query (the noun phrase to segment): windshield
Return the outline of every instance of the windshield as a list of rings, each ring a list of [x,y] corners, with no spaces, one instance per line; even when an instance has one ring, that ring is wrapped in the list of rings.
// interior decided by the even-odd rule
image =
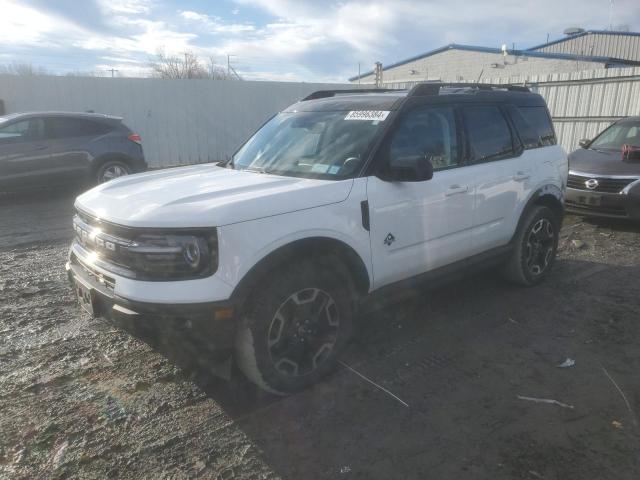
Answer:
[[[261,128],[233,157],[232,168],[282,175],[312,178],[341,179],[353,177],[362,165],[371,142],[389,112],[363,112],[332,111],[328,112],[286,112],[277,115]]]
[[[589,148],[598,149],[613,149],[617,150],[621,149],[623,145],[629,145],[640,146],[640,123],[625,122],[612,125],[593,141]]]

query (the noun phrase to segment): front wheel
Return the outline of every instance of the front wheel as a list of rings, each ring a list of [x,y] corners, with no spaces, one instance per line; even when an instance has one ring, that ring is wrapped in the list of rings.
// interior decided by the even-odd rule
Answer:
[[[560,221],[550,208],[543,206],[534,206],[526,215],[514,240],[515,247],[508,262],[505,266],[504,275],[511,282],[527,286],[531,286],[539,283],[547,276],[555,261],[559,237]]]
[[[305,260],[275,272],[258,285],[259,291],[253,295],[237,333],[235,348],[237,365],[247,378],[262,388],[273,393],[282,394],[300,390],[314,383],[336,366],[337,356],[347,343],[352,330],[353,300],[353,290],[348,274],[341,264],[328,258],[314,260]]]

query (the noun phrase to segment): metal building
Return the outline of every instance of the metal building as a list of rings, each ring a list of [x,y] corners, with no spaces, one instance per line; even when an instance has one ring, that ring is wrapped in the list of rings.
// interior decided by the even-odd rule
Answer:
[[[384,67],[380,84],[432,80],[455,82],[476,82],[488,77],[494,79],[556,73],[567,73],[586,70],[640,66],[640,33],[620,32],[585,31],[574,29],[578,33],[559,40],[525,50],[508,49],[505,45],[502,49],[456,44],[451,44],[398,62]],[[349,79],[351,83],[376,84],[375,71],[370,71]]]
[[[530,48],[529,50],[540,52],[603,56],[608,58],[626,60],[640,62],[640,33],[636,32],[630,32],[574,29],[567,30],[576,32],[563,38]]]

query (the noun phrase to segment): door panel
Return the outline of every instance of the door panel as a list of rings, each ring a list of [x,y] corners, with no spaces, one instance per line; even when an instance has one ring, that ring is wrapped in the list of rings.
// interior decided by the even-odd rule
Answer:
[[[64,117],[49,117],[47,121],[47,134],[51,150],[51,164],[52,172],[60,182],[76,181],[86,178],[89,174],[93,156],[90,150],[91,142],[108,132],[107,128],[89,120]]]
[[[484,104],[463,106],[461,110],[468,142],[468,159],[471,164],[468,168],[475,179],[475,191],[471,254],[476,254],[507,244],[512,235],[511,224],[514,209],[519,204],[523,188],[532,176],[529,166],[520,160],[520,150],[504,113],[498,105]]]
[[[464,167],[434,173],[433,179],[425,182],[388,182],[375,177],[369,177],[367,187],[371,221],[371,246],[375,288],[457,261],[468,256],[471,246],[471,233],[473,206],[473,180]]]
[[[405,113],[384,145],[378,159],[380,176],[368,177],[367,192],[370,210],[372,262],[374,269],[374,284],[375,288],[460,260],[467,256],[471,246],[471,232],[473,213],[474,180],[466,169],[460,165],[460,144],[455,109],[451,106],[423,106],[413,108]],[[392,181],[394,168],[420,168],[420,162],[431,162],[435,171],[432,180],[416,182]]]
[[[43,138],[44,124],[42,120],[36,118],[14,122],[0,128],[0,188],[6,190],[47,184],[47,169],[50,157],[49,147]]]
[[[474,173],[476,180],[476,186],[474,204],[474,213],[472,239],[472,253],[476,254],[508,243],[511,237],[509,231],[514,208],[518,205],[519,200],[518,187],[520,183],[514,180],[515,171],[512,159],[469,166],[470,170]]]

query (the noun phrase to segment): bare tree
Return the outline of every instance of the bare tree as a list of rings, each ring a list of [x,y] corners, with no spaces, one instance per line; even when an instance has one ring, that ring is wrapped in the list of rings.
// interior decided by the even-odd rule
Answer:
[[[73,71],[69,71],[64,74],[65,76],[70,77],[94,77],[105,76],[93,71],[89,71],[75,70]]]
[[[208,63],[201,62],[197,55],[191,52],[185,52],[181,55],[168,55],[163,50],[159,50],[155,58],[149,64],[153,77],[168,79],[212,79],[216,80],[227,79],[234,79],[237,77],[230,77],[222,66],[216,64],[213,57],[209,58]]]
[[[20,76],[28,76],[47,75],[51,74],[44,68],[35,66],[29,63],[19,63],[13,62],[13,63],[4,65],[0,65],[0,74],[4,74]]]

